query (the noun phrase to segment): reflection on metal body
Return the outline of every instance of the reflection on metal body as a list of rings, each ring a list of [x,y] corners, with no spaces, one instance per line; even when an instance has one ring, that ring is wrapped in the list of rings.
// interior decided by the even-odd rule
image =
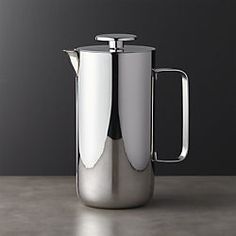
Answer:
[[[135,169],[139,170],[143,170],[147,165],[150,160],[151,132],[151,85],[153,49],[145,50],[141,47],[136,46],[126,48],[127,52],[118,53],[114,52],[93,51],[91,46],[89,51],[83,48],[79,48],[80,60],[78,79],[78,103],[79,110],[78,114],[79,124],[79,149],[81,161],[88,168],[92,168],[97,162],[102,155],[107,137],[108,136],[114,139],[118,139],[123,138],[128,160]]]
[[[124,45],[124,41],[134,40],[136,36],[124,34],[108,34],[97,36],[96,39],[102,41],[109,41],[109,45],[101,45],[82,47],[78,48],[73,51],[67,51],[76,73],[75,85],[76,97],[76,167],[77,193],[86,205],[101,208],[125,208],[141,206],[148,202],[152,195],[154,178],[152,167],[152,161],[166,161],[157,159],[157,152],[153,145],[155,136],[153,132],[154,123],[154,85],[157,72],[171,71],[180,72],[182,76],[183,106],[183,146],[181,155],[177,161],[183,160],[187,154],[188,148],[188,77],[183,71],[170,69],[153,69],[155,65],[155,48],[143,46]]]
[[[78,75],[78,96],[78,103],[79,110],[78,114],[79,126],[79,149],[80,157],[84,165],[88,168],[92,168],[99,159],[102,154],[107,136],[111,113],[112,95],[112,86],[111,55],[103,53],[103,54],[85,52],[81,51],[80,54],[80,67]]]
[[[80,59],[78,78],[78,117],[78,124],[79,148],[80,160],[78,170],[77,191],[83,201],[87,205],[104,208],[122,208],[133,207],[145,204],[151,197],[153,190],[153,172],[151,166],[151,155],[150,151],[151,141],[151,93],[152,59],[154,51],[152,48],[146,51],[138,47],[131,47],[126,53],[90,51],[79,49]],[[136,53],[132,51],[139,49]]]
[[[135,170],[129,162],[124,148],[124,144],[122,139],[115,140],[107,137],[103,154],[101,156],[96,164],[93,168],[86,168],[81,160],[80,163],[77,175],[78,189],[78,193],[81,199],[86,205],[101,208],[127,208],[141,206],[148,202],[152,196],[153,192],[154,177],[150,160],[148,164],[142,171]]]

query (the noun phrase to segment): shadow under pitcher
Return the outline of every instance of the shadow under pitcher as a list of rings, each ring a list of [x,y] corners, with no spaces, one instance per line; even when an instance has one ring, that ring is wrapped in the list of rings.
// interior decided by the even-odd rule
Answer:
[[[177,69],[161,68],[155,69],[155,48],[146,46],[124,45],[125,42],[135,40],[136,36],[131,34],[98,34],[95,39],[99,41],[107,41],[109,44],[80,47],[73,50],[64,50],[68,54],[76,74],[75,80],[76,100],[76,184],[78,194],[85,205],[100,208],[129,208],[141,206],[147,203],[153,195],[154,181],[154,175],[151,162],[179,162],[185,159],[188,151],[189,141],[189,97],[188,78],[185,72]],[[154,144],[155,136],[153,131],[155,124],[154,110],[155,106],[155,86],[159,73],[174,72],[180,73],[182,80],[182,108],[183,114],[182,151],[177,159],[159,159]]]

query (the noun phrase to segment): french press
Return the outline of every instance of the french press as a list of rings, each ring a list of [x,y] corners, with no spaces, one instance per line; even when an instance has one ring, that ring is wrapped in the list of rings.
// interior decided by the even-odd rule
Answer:
[[[107,41],[109,45],[100,45],[80,47],[73,50],[65,50],[68,54],[76,74],[75,80],[76,102],[76,168],[77,192],[84,204],[89,206],[101,208],[129,208],[143,205],[149,201],[153,194],[154,182],[154,176],[151,162],[179,162],[185,159],[188,151],[189,141],[189,99],[188,78],[185,72],[177,69],[155,68],[155,48],[145,46],[125,45],[125,42],[135,40],[137,36],[130,34],[101,34],[94,38],[99,41]],[[155,122],[154,115],[155,99],[154,101],[155,91],[154,86],[158,78],[158,73],[175,72],[180,73],[182,80],[182,110],[183,114],[182,133],[182,151],[177,159],[169,160],[158,159],[156,150],[153,144],[155,136],[153,130]]]

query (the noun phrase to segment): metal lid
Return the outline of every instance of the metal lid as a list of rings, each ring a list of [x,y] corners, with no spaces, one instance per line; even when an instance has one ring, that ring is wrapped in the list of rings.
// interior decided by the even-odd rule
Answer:
[[[109,48],[112,50],[123,50],[124,48],[124,41],[132,41],[136,39],[137,37],[136,35],[130,34],[100,34],[102,35],[97,35],[95,38],[95,40],[100,41],[108,41],[109,43]]]
[[[77,48],[77,50],[82,51],[101,52],[123,52],[127,53],[144,52],[155,50],[156,49],[152,47],[142,46],[128,45],[124,45],[125,40],[126,41],[131,41],[135,40],[138,36],[131,34],[100,34],[102,35],[97,35],[94,40],[108,42],[108,45],[96,45],[81,47]]]

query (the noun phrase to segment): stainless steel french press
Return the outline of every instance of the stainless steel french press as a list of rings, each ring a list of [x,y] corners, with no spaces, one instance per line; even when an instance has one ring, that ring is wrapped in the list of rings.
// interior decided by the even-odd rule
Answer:
[[[155,48],[146,46],[124,45],[125,42],[135,40],[136,36],[129,34],[103,34],[95,36],[97,41],[107,41],[109,45],[100,45],[80,47],[73,50],[65,50],[68,54],[76,73],[75,81],[76,101],[76,166],[77,192],[84,204],[94,207],[103,208],[127,208],[141,206],[148,202],[153,195],[154,177],[152,166],[152,161],[165,162],[179,162],[185,159],[188,151],[189,141],[189,100],[188,77],[181,69],[155,68]],[[158,74],[165,72],[177,72],[181,74],[182,80],[182,109],[183,115],[182,150],[180,156],[173,160],[162,160],[157,158],[157,151],[153,145],[155,136],[153,132],[154,123],[155,91],[154,86],[157,80]]]

